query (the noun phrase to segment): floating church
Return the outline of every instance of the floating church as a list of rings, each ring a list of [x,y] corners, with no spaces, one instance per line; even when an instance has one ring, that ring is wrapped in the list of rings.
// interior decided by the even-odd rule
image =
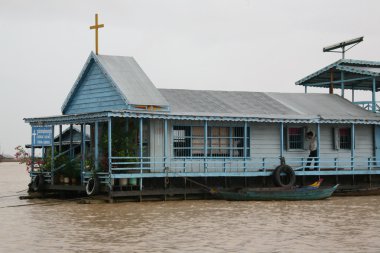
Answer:
[[[380,118],[375,94],[379,89],[380,62],[341,59],[296,82],[305,88],[305,93],[280,93],[167,89],[158,89],[151,81],[133,57],[101,55],[91,52],[84,66],[61,108],[62,115],[56,116],[27,118],[23,120],[32,126],[32,145],[31,191],[69,191],[105,194],[111,198],[132,198],[137,199],[178,197],[183,198],[206,197],[204,187],[234,188],[241,187],[264,187],[273,185],[273,171],[282,164],[291,166],[297,185],[323,177],[326,183],[339,183],[345,187],[370,187],[379,182],[380,166]],[[366,90],[372,92],[372,100],[363,102],[350,101],[343,96],[346,89],[353,90]],[[310,140],[306,136],[310,131],[314,134],[317,155],[308,161]],[[330,89],[324,94],[307,92],[307,87],[317,87]],[[276,179],[285,186],[290,180],[285,176]],[[35,157],[36,149],[42,149],[42,157]],[[333,94],[334,89],[341,89],[341,95]],[[39,158],[43,163],[36,163]]]

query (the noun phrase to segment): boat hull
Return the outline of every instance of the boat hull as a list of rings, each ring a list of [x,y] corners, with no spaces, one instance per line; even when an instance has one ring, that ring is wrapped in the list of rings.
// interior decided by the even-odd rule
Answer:
[[[289,200],[293,201],[306,200],[319,200],[329,198],[337,188],[338,186],[337,184],[336,186],[327,188],[320,188],[314,189],[306,188],[284,189],[279,188],[275,190],[256,190],[233,192],[222,191],[216,193],[217,197],[227,200],[238,201],[261,200],[259,201],[282,200]]]

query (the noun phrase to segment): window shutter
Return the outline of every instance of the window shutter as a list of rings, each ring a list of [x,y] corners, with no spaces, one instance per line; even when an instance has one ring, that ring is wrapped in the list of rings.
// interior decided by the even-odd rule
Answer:
[[[340,143],[339,128],[333,128],[333,147],[335,150],[339,150],[340,148]]]

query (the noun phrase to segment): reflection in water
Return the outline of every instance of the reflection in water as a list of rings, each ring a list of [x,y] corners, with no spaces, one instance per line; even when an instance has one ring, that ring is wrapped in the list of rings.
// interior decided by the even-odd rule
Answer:
[[[124,252],[304,252],[308,251],[325,252],[380,252],[380,246],[380,224],[380,197],[359,197],[331,198],[324,201],[302,202],[254,202],[200,201],[179,201],[83,205],[70,202],[48,206],[35,205],[23,207],[0,209],[0,239],[2,252],[28,251],[41,252],[79,252],[84,251],[103,252],[107,251]],[[25,188],[29,179],[23,168],[19,164],[0,163],[0,170],[3,176],[0,180],[0,196],[9,195]],[[0,198],[0,206],[28,203],[15,197]],[[34,200],[30,203],[45,202],[40,200]]]

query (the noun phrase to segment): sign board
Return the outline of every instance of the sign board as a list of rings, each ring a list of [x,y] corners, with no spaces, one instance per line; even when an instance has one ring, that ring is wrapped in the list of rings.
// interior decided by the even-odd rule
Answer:
[[[32,146],[50,146],[52,145],[53,137],[53,131],[52,126],[32,126]]]

